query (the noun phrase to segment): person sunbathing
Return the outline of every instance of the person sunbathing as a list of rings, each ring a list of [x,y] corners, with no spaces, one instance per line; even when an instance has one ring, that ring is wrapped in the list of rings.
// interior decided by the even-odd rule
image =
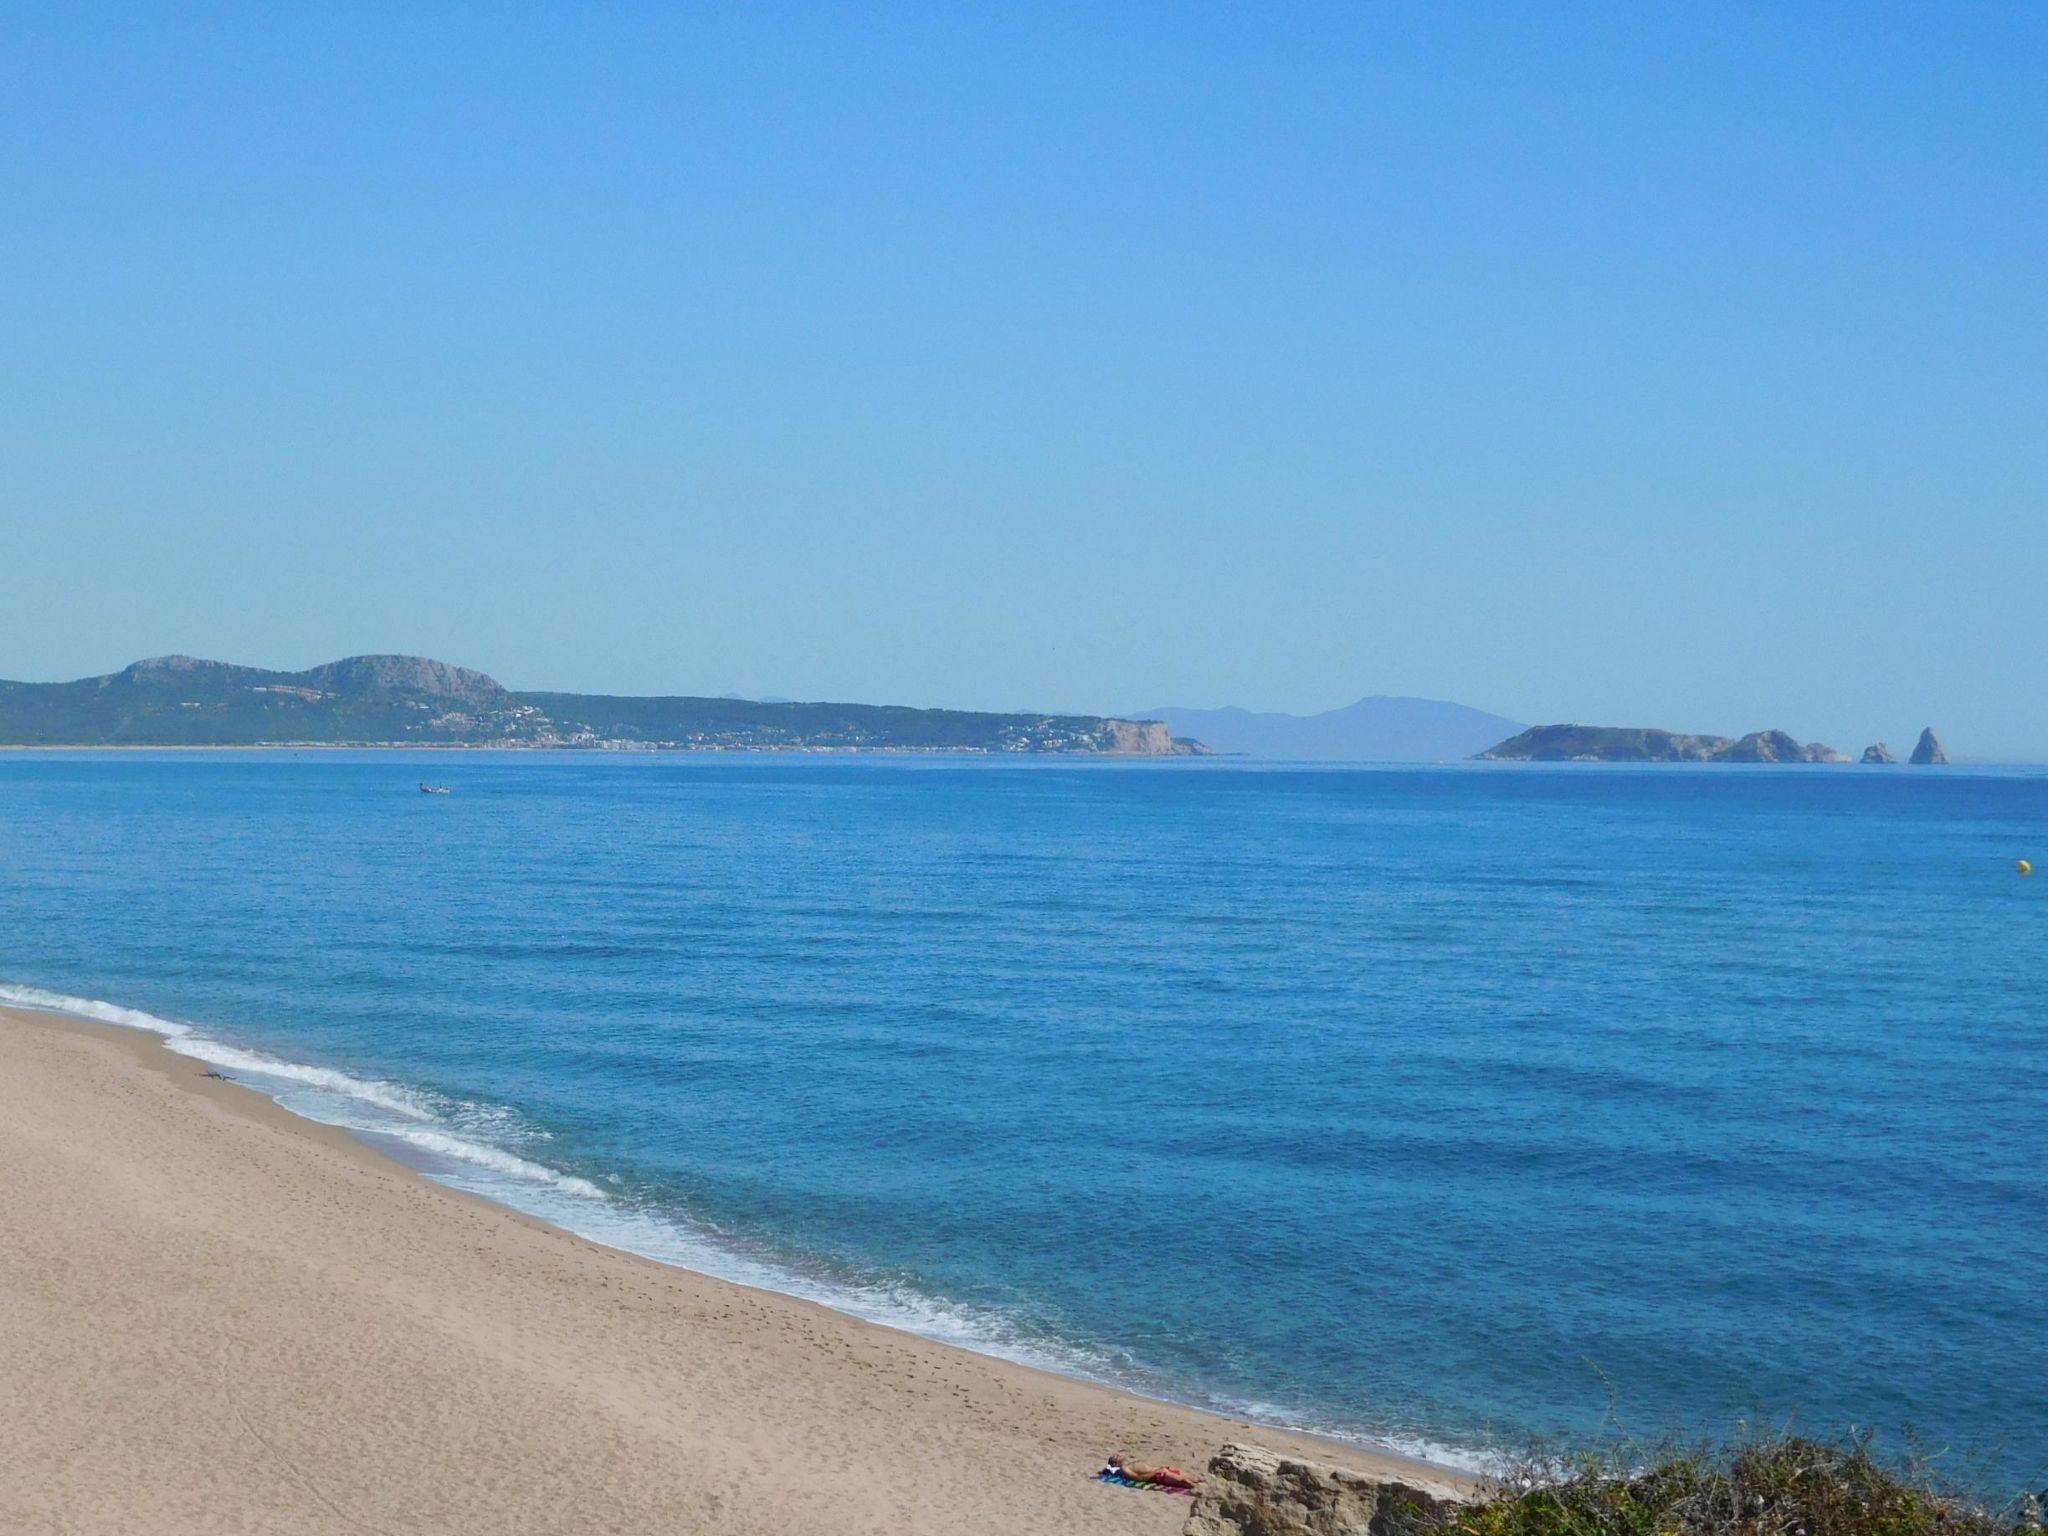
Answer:
[[[1192,1488],[1200,1481],[1199,1476],[1190,1476],[1177,1467],[1161,1466],[1126,1460],[1120,1454],[1108,1457],[1105,1473],[1140,1482],[1149,1482],[1172,1488]]]

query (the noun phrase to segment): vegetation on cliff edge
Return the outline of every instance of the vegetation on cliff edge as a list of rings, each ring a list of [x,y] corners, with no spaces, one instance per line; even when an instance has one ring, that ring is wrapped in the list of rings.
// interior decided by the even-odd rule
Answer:
[[[2040,1497],[2024,1494],[2002,1509],[1990,1508],[1913,1460],[1890,1464],[1874,1454],[1867,1438],[1826,1443],[1789,1434],[1743,1440],[1731,1446],[1666,1452],[1653,1459],[1589,1457],[1567,1464],[1538,1459],[1501,1478],[1483,1502],[1451,1507],[1405,1532],[1403,1536],[2023,1536],[2043,1530]]]

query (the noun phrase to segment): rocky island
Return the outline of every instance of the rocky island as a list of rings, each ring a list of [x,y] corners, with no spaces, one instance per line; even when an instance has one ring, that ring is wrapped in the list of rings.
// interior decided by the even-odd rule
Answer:
[[[686,696],[640,697],[514,692],[484,673],[421,657],[367,654],[291,673],[177,656],[140,661],[116,673],[64,683],[0,682],[0,746],[453,746],[670,750],[899,751],[1160,756],[1205,753],[1200,743],[1174,737],[1163,721],[1068,715],[981,712],[862,704],[774,702]]]
[[[1530,728],[1477,755],[1478,760],[1542,762],[1841,764],[1850,760],[1822,743],[1802,743],[1782,730],[1757,731],[1738,738],[1673,732],[1654,728],[1621,728],[1559,724]],[[1941,765],[1950,762],[1939,738],[1931,727],[1924,729],[1908,761],[1915,765]],[[1895,764],[1897,760],[1888,745],[1880,741],[1866,748],[1858,761],[1865,765]]]
[[[1562,724],[1533,727],[1477,755],[1481,760],[1551,762],[1607,762],[1842,763],[1847,759],[1822,743],[1803,744],[1779,729],[1754,732],[1739,738],[1680,733],[1654,728],[1620,728]]]

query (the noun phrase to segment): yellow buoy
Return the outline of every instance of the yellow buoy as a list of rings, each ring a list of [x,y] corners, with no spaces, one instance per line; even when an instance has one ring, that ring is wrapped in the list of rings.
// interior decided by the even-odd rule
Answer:
[[[2030,875],[2034,872],[2031,862],[2023,858],[2016,861],[2017,873],[2023,876]]]

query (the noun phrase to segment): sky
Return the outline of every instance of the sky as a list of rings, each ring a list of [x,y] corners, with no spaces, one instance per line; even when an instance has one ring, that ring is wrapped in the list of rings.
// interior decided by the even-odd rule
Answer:
[[[2035,4],[1177,4],[42,6],[0,7],[0,678],[62,680],[172,651],[291,669],[366,650],[432,654],[529,689],[796,696],[970,707],[1125,711],[1169,704],[1316,711],[1379,692],[1454,699],[1514,717],[1735,732],[1777,726],[1851,750],[1936,724],[1959,756],[2048,760],[2048,7]]]

